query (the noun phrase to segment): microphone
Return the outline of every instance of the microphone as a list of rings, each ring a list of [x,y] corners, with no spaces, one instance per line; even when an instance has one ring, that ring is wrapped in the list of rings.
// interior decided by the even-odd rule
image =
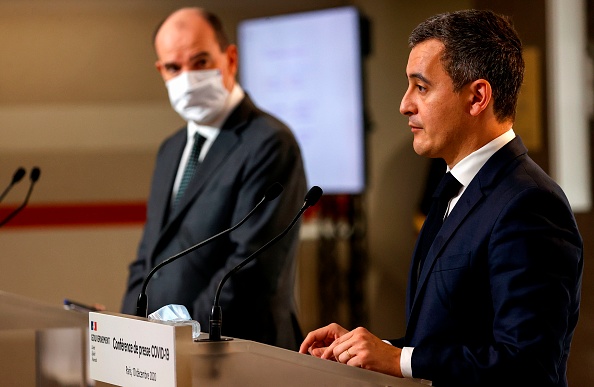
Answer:
[[[285,236],[291,229],[304,212],[310,207],[316,204],[324,192],[319,186],[313,186],[305,196],[304,203],[302,207],[289,225],[279,234],[241,262],[225,275],[220,281],[216,291],[209,323],[209,335],[208,339],[200,339],[197,341],[224,341],[233,340],[230,338],[221,338],[222,324],[222,310],[219,304],[220,293],[225,282],[234,274],[250,262],[258,255],[272,245]]]
[[[148,317],[148,298],[146,294],[146,289],[151,278],[160,268],[197,249],[209,243],[222,236],[227,234],[241,226],[244,222],[248,220],[257,209],[265,202],[271,201],[278,197],[283,190],[282,184],[276,182],[269,187],[266,191],[263,198],[256,205],[242,220],[235,225],[215,235],[168,258],[153,268],[143,282],[142,290],[137,299],[136,316],[141,317]]]
[[[40,176],[40,170],[38,167],[34,167],[30,173],[30,185],[28,191],[24,200],[22,204],[14,210],[0,223],[0,228],[4,225],[20,212],[27,204],[31,194],[34,186]],[[16,171],[13,180],[13,185],[16,177],[18,182],[25,173],[24,169],[20,168],[20,169]]]
[[[20,167],[15,171],[15,172],[12,179],[10,183],[5,189],[0,196],[0,202],[3,200],[6,195],[15,184],[17,183],[25,176],[26,172],[24,168]]]

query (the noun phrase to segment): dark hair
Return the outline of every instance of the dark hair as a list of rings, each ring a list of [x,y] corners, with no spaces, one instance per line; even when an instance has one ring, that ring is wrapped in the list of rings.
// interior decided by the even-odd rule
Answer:
[[[211,26],[215,32],[215,36],[220,47],[221,51],[225,51],[229,45],[229,40],[224,28],[222,22],[218,16],[211,12],[207,11],[203,9],[200,9],[200,12],[205,19]]]
[[[230,43],[228,36],[219,17],[215,14],[202,8],[192,8],[198,14],[204,18],[207,22],[213,29],[218,43],[221,51],[225,51]],[[158,33],[165,21],[169,18],[171,14],[159,22],[153,33],[152,39],[154,47],[156,39]]]
[[[486,79],[491,85],[494,103],[494,113],[500,122],[510,118],[515,119],[517,101],[524,74],[524,61],[522,57],[522,44],[510,21],[506,16],[500,15],[488,10],[463,10],[434,16],[419,24],[412,32],[409,38],[409,46],[412,48],[418,44],[430,39],[436,39],[443,43],[445,47],[441,60],[445,70],[453,81],[455,91],[459,91],[463,86],[477,79]]]

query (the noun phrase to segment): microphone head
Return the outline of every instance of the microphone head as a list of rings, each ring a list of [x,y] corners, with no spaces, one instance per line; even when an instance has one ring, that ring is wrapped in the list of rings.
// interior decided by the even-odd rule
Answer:
[[[12,179],[12,183],[10,184],[14,184],[18,182],[25,176],[26,172],[24,168],[23,167],[19,167],[15,172]]]
[[[313,186],[308,192],[305,197],[305,204],[307,207],[315,205],[317,202],[321,197],[323,193],[323,190],[318,186]]]
[[[271,201],[278,197],[283,190],[284,189],[282,185],[280,183],[276,182],[275,182],[266,190],[265,197],[266,201]]]
[[[38,167],[34,167],[31,171],[30,175],[30,179],[32,182],[36,182],[39,179],[40,175],[40,170]]]

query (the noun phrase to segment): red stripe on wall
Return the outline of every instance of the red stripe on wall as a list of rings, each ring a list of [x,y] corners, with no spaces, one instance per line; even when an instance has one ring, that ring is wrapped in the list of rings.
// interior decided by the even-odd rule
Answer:
[[[2,228],[39,227],[82,226],[121,225],[144,224],[146,217],[146,202],[127,202],[125,203],[98,203],[62,204],[30,205],[24,208],[7,223]],[[0,207],[0,223],[12,212],[19,206],[7,206],[5,207]]]

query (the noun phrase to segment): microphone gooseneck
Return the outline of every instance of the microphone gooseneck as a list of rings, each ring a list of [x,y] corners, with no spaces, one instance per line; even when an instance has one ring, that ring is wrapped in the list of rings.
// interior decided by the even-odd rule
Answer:
[[[11,212],[5,219],[0,222],[0,227],[4,226],[8,222],[22,210],[27,204],[31,195],[33,188],[35,184],[38,180],[40,176],[40,170],[38,167],[34,167],[31,171],[30,176],[30,183],[28,191],[24,200],[21,205]],[[15,173],[12,180],[10,187],[22,179],[25,174],[25,170],[23,168],[19,168]],[[3,198],[8,189],[3,193],[2,198]]]
[[[249,219],[252,215],[263,203],[274,200],[284,190],[280,183],[276,182],[269,187],[266,191],[263,198],[256,205],[242,220],[235,225],[211,237],[176,254],[168,258],[157,265],[149,272],[143,283],[141,292],[137,298],[136,316],[141,317],[148,317],[148,298],[146,294],[146,289],[150,280],[155,273],[162,267],[215,240],[222,236],[227,234],[239,227]]]
[[[30,180],[34,183],[39,179],[40,175],[40,170],[38,167],[34,167],[31,171],[30,176]]]
[[[241,262],[226,274],[220,281],[216,291],[209,323],[209,338],[203,341],[224,341],[221,335],[222,329],[222,309],[219,304],[220,294],[223,286],[230,277],[254,259],[258,255],[282,238],[288,233],[306,210],[317,203],[323,193],[322,189],[317,186],[313,186],[306,195],[304,200],[304,204],[288,226],[279,234]]]
[[[5,189],[0,196],[0,201],[2,201],[6,195],[14,185],[20,181],[25,176],[26,172],[25,168],[19,167],[14,173],[10,183],[9,184]]]

